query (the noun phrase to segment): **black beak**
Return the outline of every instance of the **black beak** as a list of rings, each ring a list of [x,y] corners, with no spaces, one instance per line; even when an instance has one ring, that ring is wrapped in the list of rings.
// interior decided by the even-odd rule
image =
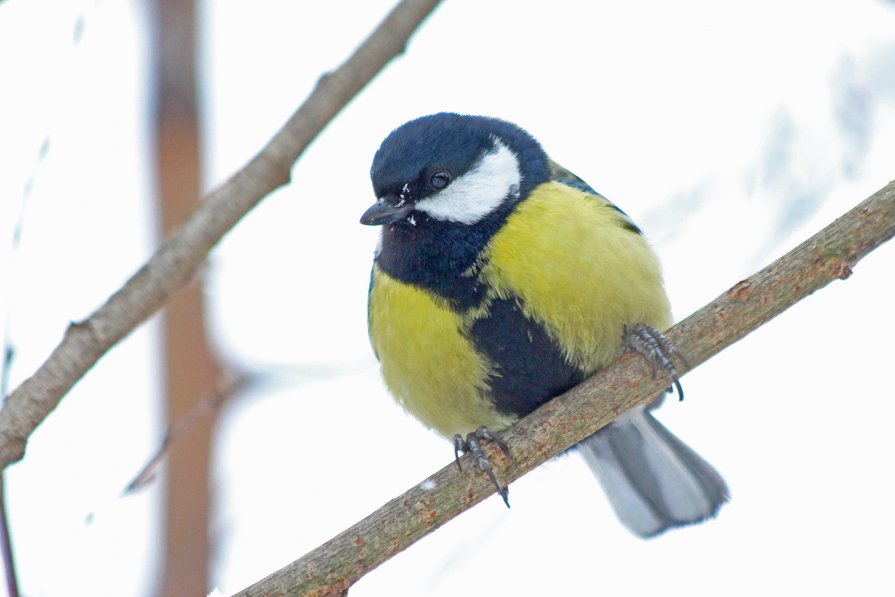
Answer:
[[[398,222],[407,217],[413,210],[412,204],[402,202],[395,196],[388,195],[380,199],[363,214],[360,219],[360,223],[366,225],[380,225]],[[401,205],[396,205],[396,203],[404,203]]]

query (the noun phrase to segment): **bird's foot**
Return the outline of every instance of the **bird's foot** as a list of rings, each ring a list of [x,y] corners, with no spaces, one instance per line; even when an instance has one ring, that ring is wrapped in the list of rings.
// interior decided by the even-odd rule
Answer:
[[[470,452],[476,465],[488,475],[507,507],[509,508],[508,493],[508,487],[502,487],[499,482],[492,468],[490,461],[481,448],[481,441],[491,441],[496,444],[504,455],[509,456],[509,447],[500,436],[482,425],[474,432],[467,435],[465,439],[459,434],[454,436],[455,459],[458,467],[462,473],[462,466],[460,460],[461,453]]]
[[[639,323],[630,328],[624,327],[624,343],[625,347],[643,356],[649,364],[652,370],[652,375],[654,378],[659,367],[665,369],[671,377],[680,400],[683,400],[684,396],[677,371],[671,359],[677,357],[685,366],[689,366],[685,358],[676,348],[662,333],[647,325]]]

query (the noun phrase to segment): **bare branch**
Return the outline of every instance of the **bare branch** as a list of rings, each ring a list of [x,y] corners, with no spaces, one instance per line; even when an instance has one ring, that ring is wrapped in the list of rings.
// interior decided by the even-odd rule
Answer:
[[[831,281],[848,277],[857,261],[895,234],[895,180],[770,266],[738,284],[667,332],[670,340],[686,355],[689,363],[680,373],[693,368]],[[496,491],[493,484],[470,464],[462,474],[452,462],[424,481],[321,546],[238,594],[242,596],[269,595],[340,595],[365,574]],[[503,435],[512,449],[512,460],[493,447],[490,452],[492,463],[499,466],[498,476],[505,483],[516,479],[599,429],[624,412],[651,399],[671,381],[666,374],[653,378],[648,364],[629,352],[611,366],[533,413]]]
[[[288,183],[292,166],[307,146],[337,113],[393,58],[402,53],[409,37],[437,4],[439,0],[402,0],[343,65],[321,78],[313,92],[264,148],[242,169],[221,186],[204,197],[192,216],[157,251],[150,260],[96,311],[84,321],[71,324],[61,342],[37,371],[9,396],[0,412],[0,471],[23,456],[27,439],[77,381],[112,347],[163,306],[170,295],[190,281],[214,245],[251,209],[273,190]]]

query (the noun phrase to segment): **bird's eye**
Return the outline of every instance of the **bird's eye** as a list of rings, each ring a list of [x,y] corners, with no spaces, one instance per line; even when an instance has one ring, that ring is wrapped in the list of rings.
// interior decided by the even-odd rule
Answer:
[[[450,173],[446,171],[440,170],[432,174],[430,178],[429,183],[432,188],[437,190],[442,189],[450,183],[451,179]]]

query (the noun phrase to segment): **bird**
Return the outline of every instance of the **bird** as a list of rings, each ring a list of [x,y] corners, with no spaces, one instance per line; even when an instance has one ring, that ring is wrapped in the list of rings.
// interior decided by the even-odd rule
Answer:
[[[390,132],[374,155],[370,174],[376,202],[363,213],[360,223],[381,228],[374,254],[368,298],[368,333],[385,384],[399,405],[429,428],[453,441],[458,467],[460,453],[470,451],[508,505],[507,488],[500,485],[481,446],[489,441],[508,451],[499,434],[532,411],[612,363],[629,348],[645,356],[653,368],[666,368],[683,397],[673,360],[681,355],[662,334],[673,322],[657,256],[632,218],[578,177],[549,158],[538,141],[519,126],[497,118],[444,112],[415,118]],[[652,412],[662,401],[663,393],[647,406],[633,409],[575,446],[602,486],[619,521],[636,535],[648,539],[669,529],[713,519],[730,495],[721,474],[656,419]]]

